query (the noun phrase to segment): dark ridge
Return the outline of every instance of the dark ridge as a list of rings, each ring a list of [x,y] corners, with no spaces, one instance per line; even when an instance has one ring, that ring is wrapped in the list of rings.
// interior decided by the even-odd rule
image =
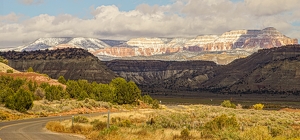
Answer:
[[[19,71],[26,71],[29,67],[33,68],[35,72],[43,73],[48,75],[52,78],[56,79],[60,76],[63,76],[67,79],[74,80],[83,79],[87,80],[91,82],[105,83],[109,83],[112,79],[118,76],[108,68],[96,57],[87,51],[83,49],[73,48],[64,48],[66,49],[48,50],[27,51],[19,52],[12,51],[4,52],[0,52],[0,56],[1,56],[9,60],[8,65]]]
[[[97,57],[85,50],[80,48],[65,48],[66,49],[47,50],[49,49],[43,50],[29,51],[15,52],[17,51],[0,52],[0,56],[10,60],[48,60],[67,59],[80,59],[84,58],[84,59],[88,58],[92,59],[97,60]]]

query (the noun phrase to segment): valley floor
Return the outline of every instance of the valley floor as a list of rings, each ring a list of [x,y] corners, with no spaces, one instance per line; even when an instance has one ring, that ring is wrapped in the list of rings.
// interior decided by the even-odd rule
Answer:
[[[150,94],[152,97],[160,101],[164,104],[177,105],[182,104],[186,105],[195,104],[218,105],[219,105],[225,100],[229,100],[235,104],[239,104],[245,108],[249,108],[252,105],[257,103],[261,103],[265,104],[265,109],[273,109],[278,110],[284,108],[300,108],[300,95],[286,95],[272,94],[274,95],[268,94],[254,94],[256,93],[250,94],[220,94],[208,92],[174,92],[166,91],[168,92],[163,92],[152,94]]]

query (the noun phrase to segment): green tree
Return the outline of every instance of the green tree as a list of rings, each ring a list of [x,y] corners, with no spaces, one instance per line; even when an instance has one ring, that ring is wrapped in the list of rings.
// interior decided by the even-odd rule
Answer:
[[[8,86],[12,89],[15,91],[13,92],[15,92],[20,89],[20,87],[24,85],[26,81],[26,80],[18,78],[14,79],[13,80],[9,82]]]
[[[45,90],[46,88],[50,86],[50,84],[48,83],[44,83],[46,82],[42,83],[41,82],[40,87]]]
[[[89,96],[86,91],[82,90],[79,94],[78,98],[76,99],[81,100],[83,100],[87,98],[89,98]]]
[[[0,103],[5,103],[7,99],[7,97],[15,95],[14,94],[14,92],[11,88],[7,87],[3,87],[1,91],[0,89]]]
[[[137,100],[141,98],[141,92],[139,88],[137,87],[135,83],[131,81],[127,83],[127,81],[125,79],[121,78],[116,78],[112,80],[110,84],[113,88],[114,86],[114,93],[115,95],[114,102],[120,104],[132,104],[137,102]]]
[[[27,81],[27,85],[29,89],[31,92],[35,92],[36,88],[37,90],[38,85],[36,81],[32,82],[32,81],[31,79],[28,83]]]
[[[33,96],[31,92],[22,88],[20,88],[13,96],[9,96],[7,101],[6,102],[5,106],[11,109],[12,109],[16,110],[20,112],[24,112],[31,108],[33,105]]]
[[[45,96],[47,100],[51,101],[56,100],[60,100],[64,95],[63,87],[58,85],[59,86],[53,85],[49,86],[45,89]]]
[[[58,81],[59,83],[66,84],[67,83],[66,79],[62,76],[59,76]]]
[[[118,104],[129,104],[129,102],[125,99],[128,99],[128,96],[130,96],[130,94],[128,90],[127,81],[125,79],[121,78],[116,78],[112,80],[110,84],[114,87],[115,98],[114,102]]]
[[[80,86],[79,86],[77,81],[72,80],[68,80],[66,84],[67,85],[66,90],[66,91],[69,95],[71,99],[72,98],[77,99],[82,90]]]
[[[98,94],[98,100],[104,101],[107,102],[114,102],[114,100],[116,95],[114,91],[114,88],[111,86],[107,84],[99,84],[98,87],[99,90],[97,96]]]
[[[27,71],[28,72],[34,72],[33,68],[31,67],[29,67]]]
[[[129,98],[127,99],[129,103],[134,103],[138,101],[138,99],[141,99],[141,91],[138,87],[133,81],[129,81],[127,84],[128,86],[128,90],[130,91],[127,91],[131,94],[127,97]]]

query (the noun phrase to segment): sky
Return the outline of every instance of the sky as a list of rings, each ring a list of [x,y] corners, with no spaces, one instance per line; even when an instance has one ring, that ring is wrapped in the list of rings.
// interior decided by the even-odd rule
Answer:
[[[241,29],[262,29],[268,27],[274,27],[282,33],[289,37],[300,39],[300,0],[0,0],[0,48],[16,47],[27,44],[39,38],[46,37],[89,37],[103,39],[127,40],[131,38],[140,37],[194,37],[205,34],[221,34],[227,31]]]

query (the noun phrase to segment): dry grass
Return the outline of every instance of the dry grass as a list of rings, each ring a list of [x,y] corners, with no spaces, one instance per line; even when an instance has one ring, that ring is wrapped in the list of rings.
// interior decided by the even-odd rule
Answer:
[[[102,122],[100,129],[93,129],[93,125],[88,123],[84,124],[75,124],[79,127],[89,128],[87,129],[81,130],[80,134],[84,135],[90,139],[103,139],[126,140],[136,139],[151,140],[155,139],[159,140],[188,139],[237,139],[246,140],[251,138],[258,139],[262,138],[267,139],[300,139],[300,112],[266,111],[268,110],[238,109],[226,108],[219,106],[193,105],[185,106],[180,106],[166,107],[160,110],[146,109],[133,110],[126,112],[114,113],[110,114],[110,129],[106,129],[103,123],[107,122],[107,115],[98,116],[98,117],[89,118],[90,122],[97,120]],[[213,123],[215,125],[207,125],[223,114],[231,118],[236,119],[237,125],[230,125],[231,121],[232,120],[219,120],[221,127],[217,129],[207,128],[219,124]],[[67,120],[60,123],[66,127],[70,127],[71,120]],[[228,125],[224,125],[223,123],[227,123]],[[77,134],[80,131],[76,131]]]
[[[8,69],[9,70],[13,70],[14,73],[18,73],[20,72],[16,70],[5,64],[0,62],[0,72],[6,73]]]
[[[65,131],[65,126],[60,123],[61,122],[55,121],[51,121],[47,123],[46,126],[47,129],[52,131],[59,132],[65,132],[66,130]]]
[[[110,103],[100,101],[96,101],[92,99],[87,99],[82,101],[78,101],[73,99],[61,99],[60,101],[56,100],[55,100],[51,102],[47,100],[42,100],[34,101],[34,106],[29,110],[28,111],[29,114],[37,115],[38,116],[42,115],[43,116],[61,115],[72,114],[82,114],[98,112],[103,112],[108,110],[106,109],[112,106]],[[117,109],[112,109],[115,110]]]
[[[0,106],[0,122],[3,121],[17,120],[22,119],[28,118],[32,118],[35,117],[27,114],[25,114],[21,113],[17,111],[8,109],[2,106]]]

